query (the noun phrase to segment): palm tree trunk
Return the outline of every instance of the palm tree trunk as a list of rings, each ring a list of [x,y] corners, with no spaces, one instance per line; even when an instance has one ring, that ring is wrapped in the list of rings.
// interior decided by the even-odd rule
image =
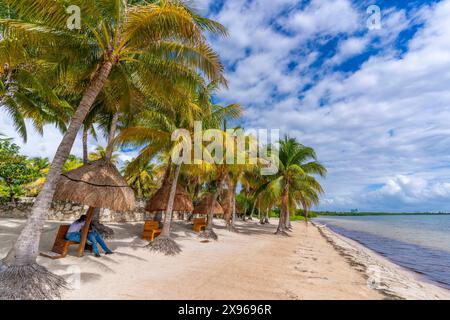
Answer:
[[[260,210],[259,212],[260,224],[265,224],[264,218],[265,220],[265,215],[263,212],[262,214]]]
[[[286,215],[288,211],[288,187],[286,186],[283,191],[282,198],[280,217],[278,227],[276,233],[285,233],[286,225],[285,226],[286,220]]]
[[[258,220],[261,221],[261,213],[260,208],[261,210],[260,205],[260,200],[258,197],[257,204],[258,216]]]
[[[231,226],[232,230],[235,230],[236,212],[236,193],[237,183],[233,183],[232,198],[232,210],[233,208],[232,217]]]
[[[163,177],[161,186],[165,186],[169,181],[170,176],[172,171],[172,159],[169,157],[166,170]],[[162,222],[162,212],[159,212],[155,214],[154,220]]]
[[[290,231],[291,227],[292,229],[291,220],[291,207],[289,201],[289,197],[288,199],[288,204],[286,210],[286,216],[284,222],[286,229],[286,230]]]
[[[254,200],[253,206],[249,217],[249,220],[253,220],[253,216],[256,205],[257,200],[255,198],[255,202]]]
[[[102,237],[106,239],[110,239],[114,237],[114,230],[111,228],[105,225],[100,222],[100,208],[95,208],[93,217],[92,222],[93,227],[99,232]],[[108,162],[111,160],[114,148],[113,147],[113,143],[116,133],[117,129],[117,125],[119,118],[119,113],[115,112],[113,115],[111,124],[108,137],[106,152],[106,161]]]
[[[289,196],[289,185],[288,187],[287,206],[286,210],[285,223],[285,227],[287,231],[291,231],[292,227],[291,220],[291,213],[290,208],[291,210],[290,200],[291,200]]]
[[[307,205],[306,204],[303,200],[302,202],[302,206],[304,210],[305,220],[305,222],[308,226],[308,214],[309,214]]]
[[[223,178],[221,174],[218,179],[218,183],[217,188],[213,195],[208,214],[208,222],[204,232],[202,234],[203,237],[208,238],[212,238],[215,240],[219,239],[213,230],[213,224],[214,210],[219,196],[222,192],[224,178]]]
[[[169,158],[166,170],[162,180],[162,186],[164,186],[167,182],[170,176],[172,167],[172,162],[171,158]]]
[[[247,209],[248,211],[249,207],[247,202],[246,200],[244,212],[242,213],[242,217],[241,217],[244,222],[246,221]]]
[[[172,218],[174,202],[175,199],[178,180],[181,168],[181,164],[178,164],[176,167],[173,181],[172,182],[167,208],[165,213],[163,229],[162,228],[161,236],[165,236],[170,237],[170,231]]]
[[[85,166],[88,162],[88,128],[85,124],[83,127],[82,145],[83,149],[83,164],[85,164]]]
[[[178,181],[181,169],[181,163],[176,165],[176,167],[171,187],[168,201],[164,219],[163,228],[160,236],[150,243],[148,247],[154,251],[161,252],[167,255],[175,255],[181,252],[181,248],[179,246],[170,236],[171,225],[173,213],[173,209]]]
[[[108,145],[106,151],[106,160],[109,161],[111,160],[114,149],[113,145],[113,141],[117,130],[117,126],[119,118],[119,111],[118,113],[117,111],[113,113],[110,129],[108,137]]]
[[[232,194],[234,187],[230,177],[229,176],[227,177],[228,183],[228,191],[226,195],[226,199],[225,200],[227,204],[226,209],[228,210],[226,210],[224,218],[225,218],[227,228],[230,229],[231,225],[232,216],[233,208],[232,209],[233,203],[233,194]]]
[[[47,285],[53,281],[58,284],[64,283],[62,279],[49,273],[44,267],[34,268],[39,249],[39,244],[46,217],[51,205],[55,190],[62,168],[68,157],[72,148],[73,144],[86,116],[98,95],[104,86],[113,66],[113,62],[107,60],[97,71],[85,93],[57,150],[51,166],[42,189],[38,196],[32,209],[31,214],[13,247],[4,259],[0,262],[0,279],[0,300],[4,297],[7,299],[13,297],[29,297],[35,294],[38,298],[47,299],[59,295],[58,286]],[[24,271],[32,278],[27,280],[23,276]],[[28,285],[24,285],[23,281],[29,281]],[[7,272],[12,268],[15,272]],[[36,281],[30,281],[34,276]],[[38,274],[44,275],[40,279]],[[7,267],[1,267],[2,264]]]
[[[285,222],[285,226],[288,231],[292,227],[290,219],[290,209],[289,206],[286,213]]]
[[[270,223],[269,218],[269,206],[266,211],[265,222],[267,224],[269,224]]]

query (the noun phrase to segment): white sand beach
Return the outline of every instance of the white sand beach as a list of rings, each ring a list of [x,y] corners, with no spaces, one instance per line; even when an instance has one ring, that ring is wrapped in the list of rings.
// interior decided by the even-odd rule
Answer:
[[[219,219],[216,224],[219,241],[203,242],[191,229],[189,224],[184,222],[174,222],[174,236],[184,251],[179,256],[170,257],[150,252],[145,248],[146,242],[139,238],[144,223],[125,223],[109,224],[116,232],[116,239],[108,242],[116,254],[110,256],[94,257],[88,253],[82,258],[74,257],[74,247],[69,257],[56,261],[39,256],[38,261],[54,272],[64,275],[75,287],[64,292],[62,299],[231,299],[235,300],[256,299],[387,299],[392,298],[415,299],[449,299],[448,292],[433,285],[421,281],[365,248],[332,233],[327,229],[320,229],[311,224],[307,227],[303,222],[294,222],[294,231],[287,237],[273,235],[276,228],[274,219],[271,225],[259,225],[256,221],[238,222],[239,233],[227,232]],[[26,220],[1,218],[0,223],[0,257],[4,256]],[[41,243],[41,250],[46,251],[51,248],[59,222],[47,222]],[[381,282],[374,281],[373,273],[381,277]]]

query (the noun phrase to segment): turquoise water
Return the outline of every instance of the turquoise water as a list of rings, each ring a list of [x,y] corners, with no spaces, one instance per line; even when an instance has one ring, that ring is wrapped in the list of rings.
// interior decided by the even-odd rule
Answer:
[[[404,216],[372,216],[350,217],[320,217],[313,220],[324,224],[334,231],[358,242],[389,259],[395,263],[416,272],[450,290],[450,216],[446,215],[436,216]]]

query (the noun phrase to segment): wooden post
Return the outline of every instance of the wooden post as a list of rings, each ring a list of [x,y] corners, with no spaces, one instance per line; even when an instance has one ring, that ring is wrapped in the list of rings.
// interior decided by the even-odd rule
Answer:
[[[93,218],[94,211],[94,207],[89,207],[85,223],[83,227],[81,236],[80,245],[77,252],[77,257],[83,257],[87,240],[87,236],[89,231],[89,227]]]

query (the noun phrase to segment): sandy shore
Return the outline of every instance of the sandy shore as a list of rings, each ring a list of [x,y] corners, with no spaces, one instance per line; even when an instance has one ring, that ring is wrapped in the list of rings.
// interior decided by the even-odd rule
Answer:
[[[398,299],[419,300],[450,300],[450,291],[440,287],[425,280],[417,274],[411,271],[397,265],[380,255],[358,243],[334,232],[320,224],[315,224],[318,228],[320,232],[327,240],[331,244],[356,268],[365,274],[371,287],[382,292],[388,296]]]
[[[108,242],[116,254],[98,259],[88,254],[83,258],[70,257],[54,261],[41,257],[37,260],[72,283],[73,289],[65,291],[63,299],[231,299],[236,300],[259,299],[383,299],[392,297],[429,299],[434,298],[444,298],[445,291],[439,291],[433,285],[423,284],[411,276],[403,278],[393,277],[394,281],[417,283],[421,286],[407,286],[418,291],[412,296],[407,292],[398,290],[394,292],[375,286],[370,274],[373,270],[373,261],[365,268],[359,261],[361,254],[354,254],[356,260],[352,260],[337,236],[311,225],[306,227],[304,223],[294,223],[294,230],[289,237],[274,236],[275,224],[261,226],[255,222],[238,222],[239,233],[227,232],[218,219],[216,231],[220,237],[218,242],[204,242],[193,233],[187,223],[176,223],[173,235],[184,251],[174,258],[152,253],[145,248],[146,242],[139,239],[143,223],[110,224],[116,234],[115,240]],[[4,256],[23,225],[24,220],[0,219],[0,257]],[[59,223],[47,222],[41,243],[41,250],[46,251],[51,248]],[[391,276],[393,271],[383,262],[378,263],[387,271],[381,277]],[[367,255],[365,248],[354,249]],[[351,249],[357,247],[344,241]]]

